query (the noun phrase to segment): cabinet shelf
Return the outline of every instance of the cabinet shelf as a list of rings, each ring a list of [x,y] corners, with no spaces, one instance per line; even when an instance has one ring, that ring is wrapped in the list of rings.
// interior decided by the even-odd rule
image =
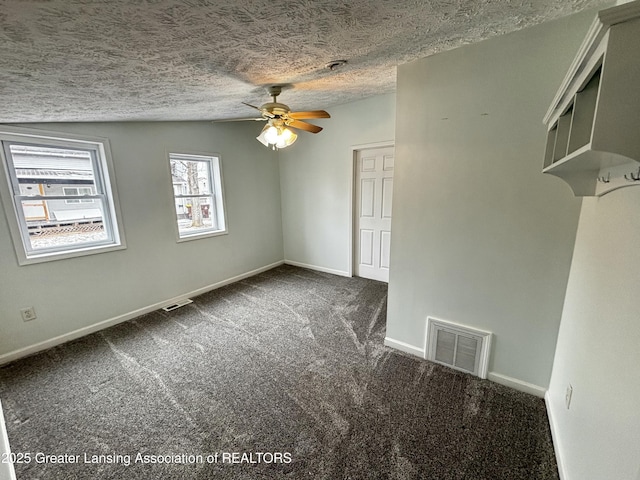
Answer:
[[[550,107],[544,120],[548,128],[547,141],[543,165],[543,173],[555,175],[567,182],[577,196],[602,195],[608,191],[634,183],[613,182],[608,189],[598,185],[597,177],[608,178],[622,171],[619,167],[626,165],[636,165],[640,160],[640,57],[640,51],[634,46],[640,44],[640,0],[599,12]]]
[[[607,189],[604,185],[598,188],[597,178],[606,176],[610,172],[614,171],[620,175],[627,172],[616,167],[629,166],[628,170],[632,170],[636,162],[626,157],[609,152],[594,151],[589,143],[556,162],[543,169],[543,173],[551,174],[560,178],[570,185],[576,196],[592,196],[606,193],[614,188]],[[627,184],[614,181],[611,187],[619,188]]]

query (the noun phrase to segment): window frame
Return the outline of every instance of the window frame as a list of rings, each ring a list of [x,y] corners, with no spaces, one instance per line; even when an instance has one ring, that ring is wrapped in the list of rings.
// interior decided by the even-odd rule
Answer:
[[[115,171],[112,159],[109,140],[105,138],[18,127],[0,126],[0,157],[2,165],[0,171],[0,196],[19,265],[24,265],[52,261],[125,249],[126,244],[115,179]],[[60,195],[46,196],[30,196],[21,194],[16,169],[13,164],[12,156],[6,153],[12,144],[22,144],[38,146],[82,150],[90,152],[95,184],[96,188],[103,190],[92,195],[83,195],[76,198],[98,200],[103,203],[103,225],[108,238],[103,241],[81,243],[76,246],[72,245],[38,249],[32,249],[23,208],[20,204],[25,197],[36,200],[69,200],[69,196]]]
[[[198,152],[182,149],[172,149],[166,152],[169,175],[169,184],[171,193],[175,235],[177,243],[229,234],[226,210],[226,201],[224,193],[224,182],[222,170],[222,159],[219,153]],[[181,234],[176,203],[177,199],[187,199],[195,197],[208,197],[212,198],[213,205],[211,209],[216,218],[217,228],[200,229],[195,233]],[[208,163],[209,167],[208,171],[211,193],[197,195],[185,193],[176,194],[173,181],[172,161],[180,159],[191,161],[199,161]]]

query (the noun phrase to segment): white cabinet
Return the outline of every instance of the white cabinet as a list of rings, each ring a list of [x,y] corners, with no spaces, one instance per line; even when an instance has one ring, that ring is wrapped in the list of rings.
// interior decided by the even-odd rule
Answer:
[[[544,119],[548,130],[543,172],[559,177],[569,184],[576,196],[598,196],[617,188],[633,185],[640,185],[640,0],[600,11],[571,66]]]

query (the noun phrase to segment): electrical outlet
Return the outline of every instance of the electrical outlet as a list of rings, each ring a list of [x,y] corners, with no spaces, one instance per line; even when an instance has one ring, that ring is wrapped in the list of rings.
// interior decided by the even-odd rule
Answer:
[[[570,383],[567,387],[565,395],[565,400],[566,408],[568,409],[570,408],[571,400],[572,400],[573,388],[571,384]]]
[[[35,320],[37,317],[34,307],[29,307],[20,310],[23,321],[27,322],[28,321]]]

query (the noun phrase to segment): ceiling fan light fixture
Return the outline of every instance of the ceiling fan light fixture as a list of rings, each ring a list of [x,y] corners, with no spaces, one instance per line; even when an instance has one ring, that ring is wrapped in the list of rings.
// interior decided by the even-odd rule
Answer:
[[[288,128],[284,128],[276,143],[276,148],[281,149],[279,148],[284,148],[294,143],[297,138],[297,134],[296,134]]]
[[[280,132],[279,132],[277,127],[273,126],[270,125],[265,131],[264,137],[268,144],[276,144],[280,136]]]
[[[294,143],[298,136],[288,128],[280,126],[277,127],[269,124],[266,124],[259,136],[255,138],[265,146],[277,149],[284,148]]]
[[[270,125],[265,125],[260,134],[255,138],[259,141],[265,146],[269,147],[269,144],[265,137],[266,133],[266,132],[270,127]]]

